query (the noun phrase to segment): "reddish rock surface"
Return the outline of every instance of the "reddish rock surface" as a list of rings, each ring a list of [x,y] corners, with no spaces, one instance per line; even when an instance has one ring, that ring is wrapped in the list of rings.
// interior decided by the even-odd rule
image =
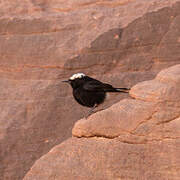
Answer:
[[[37,2],[28,0],[1,0],[0,5],[0,89],[0,107],[1,111],[0,122],[0,179],[12,180],[17,180],[22,179],[33,163],[54,146],[71,136],[71,129],[75,121],[83,117],[87,110],[79,105],[73,100],[70,88],[61,83],[61,79],[67,78],[72,74],[80,71],[118,87],[123,86],[130,87],[138,82],[151,79],[162,69],[172,65],[180,63],[179,39],[180,35],[180,2],[177,0],[117,0],[112,1],[84,0],[72,0],[68,1],[62,0],[41,0]],[[104,104],[104,108],[108,107],[126,96],[122,95],[114,95]],[[123,107],[126,107],[126,103],[130,103],[132,108],[134,102],[137,105],[135,111],[139,112],[139,105],[137,101],[129,100],[123,100]],[[143,111],[150,107],[145,103]],[[134,128],[135,124],[131,124],[128,129]],[[115,136],[119,133],[110,134],[113,132],[109,131],[110,135]],[[134,115],[130,113],[129,118]]]
[[[180,111],[180,70],[180,64],[169,68],[162,71],[157,75],[155,79],[147,81],[141,82],[131,88],[130,95],[135,99],[125,99],[114,105],[110,108],[103,111],[98,112],[94,114],[87,119],[84,119],[77,121],[72,131],[73,135],[79,137],[88,137],[99,136],[111,138],[120,137],[125,137],[125,141],[131,142],[131,138],[135,138],[139,137],[139,139],[144,141],[156,139],[159,134],[154,133],[154,127],[156,133],[157,129],[165,131],[161,135],[165,135],[166,128],[166,123],[175,124],[179,121]],[[180,137],[179,125],[173,130],[179,132],[176,137]],[[168,134],[166,138],[172,138]]]
[[[82,119],[77,122],[73,129],[73,135],[82,138],[71,138],[59,145],[55,147],[37,161],[25,177],[24,180],[64,180],[68,179],[97,180],[114,180],[118,179],[125,180],[145,179],[150,180],[176,180],[180,179],[180,91],[180,65],[177,65],[164,70],[159,73],[154,80],[139,83],[133,87],[129,94],[135,99],[125,99],[105,110],[95,113],[87,119]]]

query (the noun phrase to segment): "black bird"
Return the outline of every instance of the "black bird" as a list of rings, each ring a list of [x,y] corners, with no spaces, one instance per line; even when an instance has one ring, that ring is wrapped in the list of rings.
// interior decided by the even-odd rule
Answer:
[[[87,107],[91,107],[91,109],[89,112],[88,116],[92,113],[95,108],[100,104],[103,103],[106,97],[106,93],[109,92],[117,92],[128,93],[130,89],[126,88],[115,88],[111,85],[109,84],[103,83],[86,75],[82,73],[78,73],[73,75],[69,78],[69,80],[62,81],[70,84],[73,90],[73,95],[76,101],[80,104]]]

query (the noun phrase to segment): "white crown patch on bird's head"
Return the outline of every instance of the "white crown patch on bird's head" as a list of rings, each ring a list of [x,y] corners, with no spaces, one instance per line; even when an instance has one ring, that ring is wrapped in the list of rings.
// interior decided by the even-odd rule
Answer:
[[[68,79],[73,80],[74,80],[78,78],[83,78],[81,77],[87,76],[83,73],[78,73],[74,74]]]

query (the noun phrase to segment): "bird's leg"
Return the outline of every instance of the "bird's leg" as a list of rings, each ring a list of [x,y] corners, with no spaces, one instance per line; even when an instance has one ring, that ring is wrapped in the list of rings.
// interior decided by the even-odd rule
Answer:
[[[86,117],[85,116],[86,119],[92,114],[94,109],[99,106],[96,104],[89,110],[89,111]]]
[[[90,109],[89,113],[91,114],[96,107],[98,107],[98,105],[96,104]]]

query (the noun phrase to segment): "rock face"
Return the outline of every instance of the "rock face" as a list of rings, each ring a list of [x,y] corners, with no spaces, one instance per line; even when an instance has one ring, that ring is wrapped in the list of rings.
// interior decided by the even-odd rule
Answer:
[[[133,98],[125,99],[105,110],[95,113],[87,119],[82,119],[77,122],[73,129],[73,135],[77,137],[71,138],[59,145],[55,147],[49,152],[37,161],[25,177],[24,180],[63,180],[74,179],[91,180],[114,180],[118,179],[125,180],[145,179],[149,180],[176,180],[180,179],[180,91],[180,65],[176,65],[160,72],[155,79],[139,83],[133,87],[130,93]]]
[[[162,69],[180,63],[180,0],[115,0],[111,1],[107,0],[71,0],[67,1],[49,0],[32,1],[24,0],[0,0],[0,7],[0,94],[0,108],[1,112],[0,119],[0,179],[12,180],[21,180],[36,160],[46,153],[54,146],[60,143],[71,136],[71,129],[75,121],[83,117],[87,110],[76,103],[73,99],[71,93],[71,89],[67,86],[61,83],[61,79],[67,78],[74,73],[78,72],[82,72],[118,87],[123,86],[130,87],[138,82],[151,79]],[[155,96],[153,91],[148,96],[149,100],[153,99],[152,104],[147,103],[141,104],[141,98],[146,98],[147,94],[140,93],[141,89],[133,89],[134,95],[140,101],[130,100],[125,100],[120,102],[125,109],[132,106],[132,111],[136,112],[137,122],[128,125],[130,131],[144,118],[148,118],[154,111],[154,98],[161,98]],[[73,134],[79,136],[100,136],[106,131],[101,129],[86,129],[87,124],[80,123],[78,127],[73,129]],[[108,129],[106,136],[112,138],[120,135],[120,127],[127,128],[126,124],[122,124],[122,121],[118,120],[121,124],[115,129]],[[108,107],[126,96],[124,95],[112,95],[113,97],[104,104],[104,108]],[[115,114],[121,114],[121,118],[127,115],[129,119],[133,118],[133,112],[119,112],[118,104],[113,106]],[[159,114],[159,119],[162,116],[170,117],[169,113],[165,115]],[[168,105],[164,111],[165,113],[169,112]],[[172,108],[172,112],[176,117],[176,111]],[[83,125],[87,132],[83,134]],[[100,122],[97,117],[96,123]],[[142,127],[141,132],[142,130],[148,127]],[[108,109],[106,113],[108,117]]]

